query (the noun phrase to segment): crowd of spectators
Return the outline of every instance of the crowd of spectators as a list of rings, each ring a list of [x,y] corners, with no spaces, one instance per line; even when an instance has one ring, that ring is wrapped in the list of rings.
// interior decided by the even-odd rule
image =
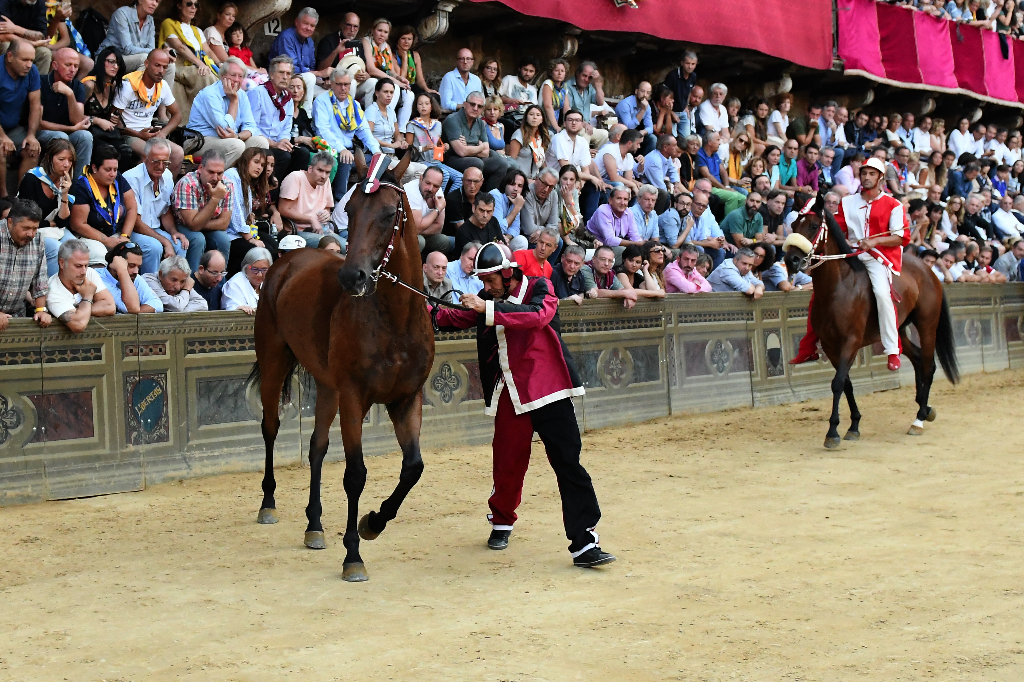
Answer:
[[[905,6],[937,17],[1003,33],[1019,38],[1024,37],[1024,11],[1019,0],[949,0],[945,3],[941,0],[881,0],[890,4]]]
[[[504,76],[500,61],[460,49],[435,90],[427,81],[412,29],[378,18],[362,33],[358,14],[345,13],[338,31],[313,41],[320,15],[307,6],[273,42],[263,68],[258,66],[231,1],[219,6],[214,24],[202,30],[193,25],[197,3],[179,0],[174,15],[155,27],[156,0],[142,0],[113,12],[107,34],[92,54],[67,18],[64,4],[39,19],[41,6],[9,3],[0,84],[0,193],[7,218],[0,226],[0,322],[32,313],[41,326],[56,317],[77,331],[95,314],[256,309],[265,272],[283,250],[319,247],[345,257],[350,183],[357,153],[411,156],[403,183],[424,260],[424,288],[436,297],[480,291],[471,266],[479,245],[496,240],[508,244],[526,275],[550,277],[559,296],[582,304],[587,298],[616,298],[628,309],[642,298],[734,290],[757,299],[765,292],[810,288],[810,277],[785,271],[780,251],[798,209],[820,192],[833,212],[843,195],[859,191],[858,169],[870,155],[886,163],[886,190],[903,202],[911,219],[911,251],[926,259],[943,282],[1019,282],[1024,251],[1024,165],[1021,132],[961,117],[947,134],[944,120],[907,112],[850,111],[833,101],[813,102],[797,116],[790,93],[742,103],[724,83],[698,84],[698,56],[687,51],[660,82],[640,81],[625,98],[607,98],[598,64],[524,57]],[[955,0],[946,6],[922,0],[917,9],[961,21],[1020,24],[1015,0]],[[8,197],[7,167],[17,168],[17,197]]]

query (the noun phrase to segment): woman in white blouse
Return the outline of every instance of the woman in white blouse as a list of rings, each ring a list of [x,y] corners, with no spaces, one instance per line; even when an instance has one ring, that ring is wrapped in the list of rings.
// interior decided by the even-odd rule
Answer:
[[[389,107],[395,95],[395,85],[389,78],[379,78],[374,87],[374,101],[366,110],[366,119],[375,139],[377,140],[381,147],[395,151],[408,148],[408,144],[404,135],[397,134],[397,117],[395,111]]]
[[[241,310],[250,315],[254,314],[258,305],[260,289],[273,259],[269,251],[264,248],[258,247],[250,250],[245,256],[242,262],[242,269],[224,284],[222,292],[222,308],[229,311],[234,310]]]
[[[776,105],[777,109],[773,111],[768,121],[767,142],[771,145],[783,147],[787,138],[786,132],[789,124],[788,112],[791,110],[793,96],[789,93],[783,93],[778,96]]]
[[[969,131],[970,127],[970,120],[966,117],[961,117],[957,123],[957,128],[949,134],[948,143],[948,148],[956,154],[956,158],[959,159],[960,155],[974,147],[975,143],[972,135]]]
[[[212,54],[217,62],[224,62],[228,57],[228,47],[225,43],[226,31],[234,24],[237,14],[237,5],[232,2],[224,2],[218,7],[216,23],[206,28],[203,33]]]

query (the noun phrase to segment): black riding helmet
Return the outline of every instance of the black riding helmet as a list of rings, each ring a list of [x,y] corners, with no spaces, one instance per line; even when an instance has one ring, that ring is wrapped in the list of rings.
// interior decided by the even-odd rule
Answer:
[[[518,264],[512,260],[512,253],[506,245],[492,242],[481,247],[476,255],[473,274],[477,276],[484,274],[500,271],[504,280],[512,277],[513,269],[518,268]]]

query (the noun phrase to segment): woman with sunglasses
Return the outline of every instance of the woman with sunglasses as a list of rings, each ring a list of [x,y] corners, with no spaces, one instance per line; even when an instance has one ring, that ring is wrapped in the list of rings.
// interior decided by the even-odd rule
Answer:
[[[737,185],[749,190],[750,186],[750,178],[744,176],[744,168],[752,157],[750,146],[750,136],[745,132],[740,132],[731,142],[728,163],[728,172],[730,180],[730,184]]]
[[[249,315],[255,314],[259,302],[260,290],[265,279],[266,274],[273,262],[273,256],[266,248],[256,247],[247,252],[241,262],[241,270],[224,283],[222,291],[222,309],[227,311],[240,310]]]
[[[364,110],[368,110],[375,101],[377,80],[389,79],[395,87],[395,93],[388,107],[395,115],[399,132],[404,133],[412,113],[413,102],[410,82],[400,74],[396,59],[388,41],[392,26],[390,21],[384,18],[379,18],[372,23],[370,30],[363,39],[364,54],[367,55],[367,71],[370,76],[359,91],[367,90],[363,100]]]
[[[623,289],[635,291],[638,297],[651,298],[660,298],[665,296],[665,290],[659,286],[657,279],[650,272],[650,263],[644,260],[641,247],[633,243],[624,248],[621,257],[621,264],[613,270]]]
[[[198,27],[191,25],[197,13],[198,0],[178,0],[176,7],[176,18],[169,17],[161,23],[157,45],[163,48],[172,48],[176,54],[176,63],[175,76],[172,92],[181,112],[183,121],[189,121],[191,103],[202,89],[216,82],[218,78],[219,63],[211,52],[205,37]]]
[[[85,89],[86,100],[84,106],[85,115],[91,117],[92,123],[90,131],[94,139],[94,146],[104,142],[120,150],[127,142],[120,131],[121,119],[115,114],[113,104],[116,93],[121,89],[121,85],[126,72],[126,68],[124,60],[114,47],[106,47],[97,54],[95,64],[90,74],[80,80]]]
[[[70,192],[73,197],[70,219],[70,230],[90,247],[90,263],[103,263],[108,250],[120,243],[132,240],[140,244],[144,251],[155,249],[157,263],[164,249],[157,240],[146,237],[131,239],[137,216],[137,206],[134,192],[129,184],[118,172],[119,152],[108,145],[100,145],[94,149],[90,167],[72,183]]]

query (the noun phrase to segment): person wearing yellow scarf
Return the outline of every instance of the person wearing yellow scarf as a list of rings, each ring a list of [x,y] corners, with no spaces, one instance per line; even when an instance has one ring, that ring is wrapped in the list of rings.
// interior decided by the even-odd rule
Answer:
[[[157,43],[158,47],[171,47],[177,52],[176,70],[172,93],[182,112],[183,120],[188,122],[191,110],[191,103],[202,89],[216,82],[218,78],[216,72],[219,65],[213,57],[201,31],[191,24],[196,14],[197,4],[196,0],[178,0],[177,7],[178,19],[168,18],[161,23]]]

